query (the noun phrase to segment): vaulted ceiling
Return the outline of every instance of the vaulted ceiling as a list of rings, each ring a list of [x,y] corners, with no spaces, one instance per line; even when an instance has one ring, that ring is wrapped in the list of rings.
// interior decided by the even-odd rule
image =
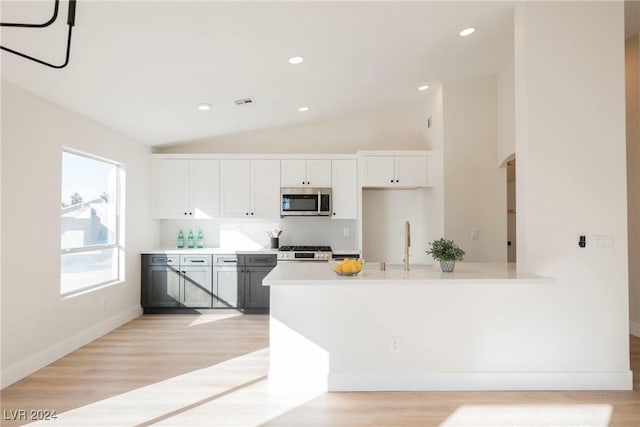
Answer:
[[[69,66],[56,70],[2,52],[2,79],[94,119],[146,143],[156,145],[343,116],[369,110],[424,103],[425,92],[418,92],[417,86],[495,73],[511,60],[513,52],[513,3],[476,1],[378,2],[320,2],[114,1],[78,0]],[[66,1],[61,1],[59,21],[45,29],[2,28],[2,45],[54,62],[63,62],[66,34]],[[51,13],[54,1],[2,1],[2,21],[44,21]],[[476,26],[476,33],[468,37],[458,37],[459,30]],[[238,107],[233,100],[252,97],[254,103]],[[299,65],[290,65],[288,58],[300,55],[306,60]],[[212,104],[210,111],[200,111],[195,107],[202,102]],[[308,106],[310,111],[298,112],[301,106]]]

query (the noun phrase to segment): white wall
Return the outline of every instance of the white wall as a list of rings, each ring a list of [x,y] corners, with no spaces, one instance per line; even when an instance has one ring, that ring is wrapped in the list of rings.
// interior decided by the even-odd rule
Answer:
[[[514,91],[514,65],[511,61],[497,74],[497,166],[504,166],[505,161],[510,159],[515,152],[515,142]]]
[[[4,82],[2,82],[2,261],[2,386],[8,385],[140,314],[140,249],[156,246],[157,223],[150,220],[149,180],[149,147],[132,140],[93,121]],[[122,283],[71,297],[60,298],[60,240],[61,150],[65,146],[123,163],[126,176],[126,236],[124,244],[126,274]]]
[[[404,257],[404,227],[405,221],[410,221],[410,264],[431,264],[433,259],[424,252],[428,247],[427,242],[436,238],[429,226],[431,222],[428,217],[427,206],[431,189],[402,190],[364,189],[362,197],[363,209],[362,217],[363,255],[367,262],[384,262],[390,264],[402,264]]]
[[[549,322],[555,337],[564,337],[547,350],[556,354],[561,353],[563,361],[557,364],[560,369],[574,368],[602,372],[629,369],[626,191],[625,161],[624,12],[622,2],[523,2],[516,5],[515,26],[515,106],[517,169],[517,237],[518,269],[555,278],[557,284],[549,291],[540,291],[540,301],[522,300],[523,304],[540,304],[540,322]],[[610,249],[596,249],[593,244],[593,235],[610,235],[614,243]],[[578,248],[579,235],[587,235],[587,248]]]
[[[414,104],[390,109],[364,112],[358,115],[350,115],[339,119],[312,121],[298,125],[277,127],[183,143],[175,145],[154,148],[157,153],[251,153],[340,154],[352,154],[359,150],[382,150],[397,149],[418,150],[425,149],[423,131],[426,121],[423,108],[426,95],[422,99],[418,98]]]
[[[626,119],[627,179],[628,225],[629,286],[630,332],[640,337],[640,263],[636,260],[640,260],[640,48],[639,35],[626,39]]]
[[[444,187],[445,238],[453,240],[466,251],[465,261],[476,262],[507,262],[506,183],[506,170],[496,166],[497,140],[497,80],[495,76],[491,76],[461,81],[445,82],[443,86],[444,148]],[[475,227],[478,231],[477,238],[472,239],[472,231]]]

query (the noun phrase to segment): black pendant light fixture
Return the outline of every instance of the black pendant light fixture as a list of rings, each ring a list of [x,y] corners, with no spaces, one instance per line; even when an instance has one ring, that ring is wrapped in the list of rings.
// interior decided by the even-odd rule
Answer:
[[[68,13],[67,18],[68,32],[66,48],[66,54],[64,63],[60,65],[52,64],[15,50],[0,45],[0,49],[46,66],[58,69],[64,68],[69,62],[71,42],[72,33],[72,29],[75,24],[76,0],[69,0],[68,5]],[[35,28],[45,28],[57,20],[59,5],[59,0],[54,0],[54,9],[52,17],[47,21],[41,24],[21,23],[10,23],[0,22],[1,27]]]

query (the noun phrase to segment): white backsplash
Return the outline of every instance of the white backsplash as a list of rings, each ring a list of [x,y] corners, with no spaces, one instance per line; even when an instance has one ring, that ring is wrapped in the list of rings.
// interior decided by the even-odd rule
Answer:
[[[287,217],[280,219],[269,220],[263,219],[243,219],[233,220],[229,219],[177,220],[160,220],[160,245],[164,248],[176,247],[176,243],[179,230],[183,230],[186,240],[188,232],[191,228],[196,236],[200,229],[204,233],[205,247],[211,247],[241,250],[255,250],[269,247],[270,241],[267,231],[279,228],[283,231],[280,237],[280,245],[328,245],[335,249],[352,250],[357,249],[356,220],[339,220],[323,217]],[[345,236],[345,229],[349,229],[348,236]]]

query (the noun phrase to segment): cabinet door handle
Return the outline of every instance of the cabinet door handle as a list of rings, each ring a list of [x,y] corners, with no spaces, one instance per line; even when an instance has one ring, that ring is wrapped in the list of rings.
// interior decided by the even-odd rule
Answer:
[[[389,181],[392,183],[395,181],[393,179]]]
[[[187,215],[187,212],[184,212],[184,215]]]
[[[223,262],[228,263],[237,263],[237,260],[225,260],[227,259],[223,260]]]
[[[396,179],[395,182],[398,183],[400,181]]]
[[[198,263],[203,263],[206,261],[204,260],[192,260],[189,262]]]
[[[254,215],[254,212],[251,212],[251,215]]]

